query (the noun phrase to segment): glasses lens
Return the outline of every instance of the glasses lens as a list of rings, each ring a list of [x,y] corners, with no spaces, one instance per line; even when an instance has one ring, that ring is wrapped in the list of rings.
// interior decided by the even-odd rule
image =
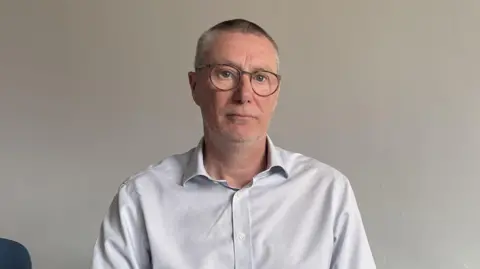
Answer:
[[[221,90],[230,90],[234,88],[235,88],[239,81],[239,71],[234,68],[230,66],[224,65],[216,65],[212,70],[210,75],[212,83],[214,84],[214,86]]]
[[[260,95],[269,95],[273,93],[277,88],[279,84],[279,81],[277,76],[272,73],[264,71],[260,71],[252,74],[251,80],[252,86],[256,93]]]

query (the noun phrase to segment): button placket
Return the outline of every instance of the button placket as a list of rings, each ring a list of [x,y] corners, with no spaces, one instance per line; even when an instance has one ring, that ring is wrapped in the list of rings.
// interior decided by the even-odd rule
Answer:
[[[242,189],[244,190],[240,190],[234,195],[232,203],[232,211],[233,215],[232,224],[234,246],[235,258],[235,268],[251,268],[250,245],[250,225],[247,196],[248,194],[246,189]]]

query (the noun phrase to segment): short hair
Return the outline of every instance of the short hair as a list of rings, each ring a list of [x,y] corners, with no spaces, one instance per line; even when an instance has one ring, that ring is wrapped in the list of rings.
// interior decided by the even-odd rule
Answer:
[[[205,56],[207,53],[211,44],[215,37],[219,32],[234,32],[254,34],[260,36],[267,38],[271,42],[275,49],[277,53],[277,70],[279,66],[279,52],[277,44],[270,34],[256,23],[243,19],[238,18],[221,22],[213,26],[204,32],[203,32],[197,42],[195,58],[194,63],[194,68],[197,68],[203,65],[205,60]]]

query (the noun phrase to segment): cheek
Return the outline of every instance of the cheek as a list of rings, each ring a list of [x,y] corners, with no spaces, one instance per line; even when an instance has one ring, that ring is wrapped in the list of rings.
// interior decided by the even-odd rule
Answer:
[[[263,114],[267,117],[271,114],[272,114],[276,107],[277,102],[276,99],[265,99],[260,101],[260,108]]]
[[[210,92],[206,92],[202,99],[202,109],[208,116],[209,120],[211,120],[218,121],[227,104],[228,99],[226,97],[224,93]]]
[[[211,103],[214,108],[219,112],[220,112],[224,111],[227,106],[228,106],[230,98],[230,96],[229,92],[215,92],[211,97]]]

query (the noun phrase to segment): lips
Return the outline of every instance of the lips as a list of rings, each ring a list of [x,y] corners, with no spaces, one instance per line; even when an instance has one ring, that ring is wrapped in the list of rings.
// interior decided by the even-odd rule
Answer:
[[[242,114],[238,114],[234,113],[232,114],[227,114],[228,117],[232,117],[245,118],[256,118],[252,115]]]

